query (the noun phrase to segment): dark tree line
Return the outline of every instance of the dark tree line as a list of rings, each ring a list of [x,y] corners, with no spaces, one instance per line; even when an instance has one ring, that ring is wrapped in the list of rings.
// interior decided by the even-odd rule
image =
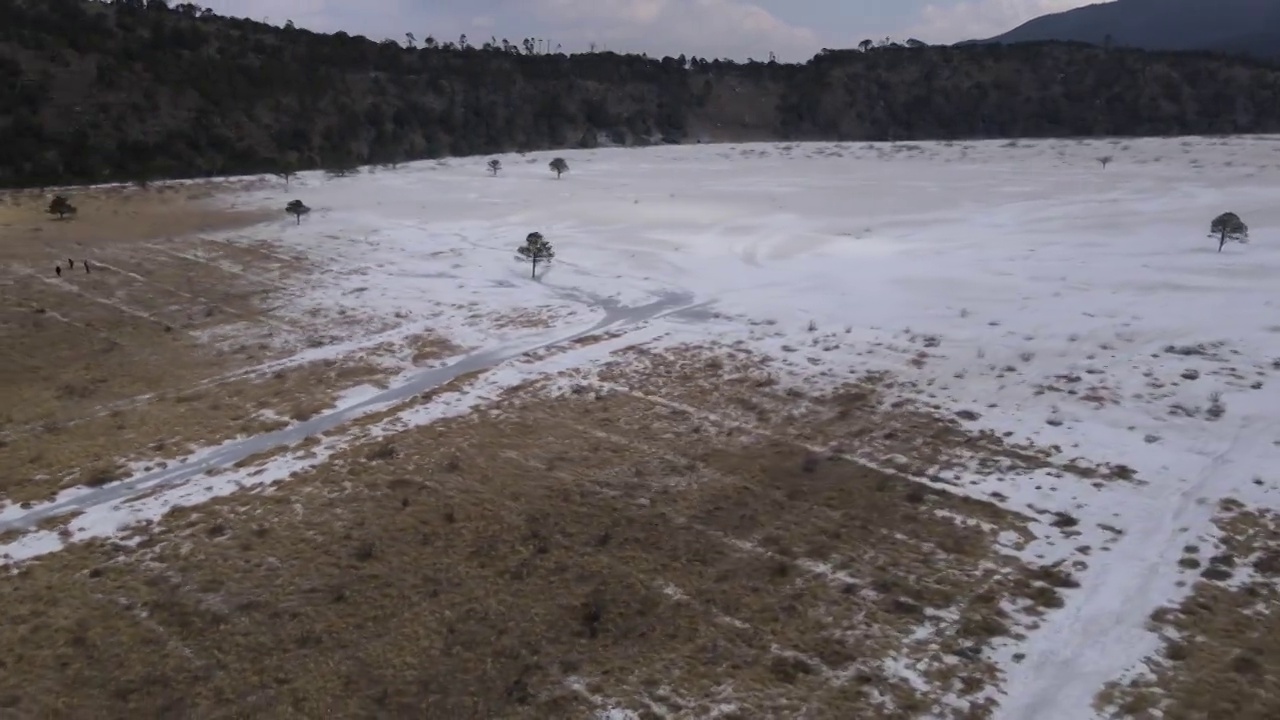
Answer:
[[[1280,131],[1280,69],[1257,61],[1202,53],[1149,53],[1067,44],[950,47],[890,46],[822,53],[804,65],[592,53],[568,56],[550,52],[538,41],[440,42],[432,38],[397,43],[219,17],[195,5],[121,0],[109,4],[79,0],[0,0],[0,185],[9,186],[324,169],[346,174],[362,164],[535,149],[750,138],[863,140],[1081,135],[1196,134]]]

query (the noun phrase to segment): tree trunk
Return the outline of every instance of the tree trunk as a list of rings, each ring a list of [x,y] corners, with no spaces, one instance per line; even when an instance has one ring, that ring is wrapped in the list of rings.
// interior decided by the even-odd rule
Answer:
[[[536,269],[538,262],[535,258],[531,263],[532,267],[531,274],[531,279],[536,279]]]
[[[1226,231],[1222,229],[1220,236],[1220,240],[1218,250],[1220,253],[1226,241]]]

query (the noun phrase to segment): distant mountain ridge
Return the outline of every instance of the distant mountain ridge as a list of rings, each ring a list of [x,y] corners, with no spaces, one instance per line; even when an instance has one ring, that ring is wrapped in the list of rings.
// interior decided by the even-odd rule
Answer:
[[[997,37],[963,43],[1011,43],[1037,41],[1072,41],[1103,45],[1109,40],[1113,45],[1153,50],[1207,50],[1247,54],[1270,59],[1280,59],[1280,0],[1115,0],[1037,17]]]

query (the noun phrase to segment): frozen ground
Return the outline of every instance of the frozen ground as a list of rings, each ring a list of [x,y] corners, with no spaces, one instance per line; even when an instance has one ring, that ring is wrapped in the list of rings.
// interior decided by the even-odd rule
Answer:
[[[245,479],[232,466],[244,457],[324,431],[465,372],[502,365],[486,392],[517,384],[535,373],[603,360],[610,348],[631,342],[746,343],[784,362],[793,381],[824,382],[873,369],[893,374],[897,392],[924,399],[973,425],[1060,450],[1062,457],[1119,466],[1123,480],[1089,483],[1073,477],[1010,478],[995,474],[921,478],[1044,520],[1038,540],[1018,551],[1041,563],[1079,560],[1082,545],[1093,550],[1075,577],[1082,584],[1024,640],[1000,648],[1005,679],[996,696],[1004,718],[1090,718],[1094,696],[1109,681],[1135,676],[1160,642],[1144,625],[1152,612],[1190,591],[1177,560],[1184,544],[1214,545],[1217,502],[1228,497],[1259,508],[1280,506],[1280,386],[1273,378],[1280,370],[1280,254],[1270,230],[1280,222],[1280,138],[1250,138],[887,144],[814,144],[671,147],[564,152],[572,170],[560,180],[546,167],[552,153],[502,156],[504,170],[492,178],[480,158],[425,162],[339,179],[317,174],[224,198],[240,208],[279,207],[279,220],[251,228],[233,240],[304,258],[321,272],[296,288],[285,310],[299,315],[341,308],[383,338],[430,327],[470,350],[440,368],[408,369],[383,394],[354,395],[327,414],[270,438],[244,438],[192,459],[190,466],[137,477],[127,486],[67,494],[48,506],[0,508],[0,530],[30,527],[52,511],[84,509],[70,527],[74,538],[91,537],[208,495],[183,485],[198,476],[230,493]],[[602,330],[640,334],[547,361],[526,362],[526,353]],[[554,244],[558,259],[536,282],[513,251],[535,229]],[[1231,209],[1253,228],[1253,242],[1217,248],[1206,235],[1210,219]],[[58,548],[56,534],[27,534],[6,548],[16,560]],[[341,353],[367,339],[343,335],[307,352],[309,358]],[[282,210],[295,197],[314,209],[298,226]],[[132,489],[153,494],[122,512],[120,502]],[[1047,524],[1066,515],[1075,521],[1069,534]],[[288,455],[278,461],[286,471],[302,461]],[[429,412],[401,422],[430,422]],[[1095,159],[1115,156],[1105,171]]]

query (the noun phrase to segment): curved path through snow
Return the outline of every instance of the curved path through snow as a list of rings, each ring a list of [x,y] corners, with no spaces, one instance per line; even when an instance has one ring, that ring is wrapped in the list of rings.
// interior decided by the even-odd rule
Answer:
[[[376,395],[282,429],[229,442],[194,460],[150,472],[107,486],[87,491],[68,499],[36,506],[22,513],[0,520],[0,532],[29,530],[46,518],[120,502],[149,492],[199,480],[211,471],[229,470],[246,458],[300,442],[310,436],[330,431],[363,415],[407,400],[419,394],[441,386],[467,373],[494,368],[504,362],[535,351],[560,346],[597,333],[639,328],[646,322],[682,313],[693,318],[706,303],[696,304],[689,293],[668,293],[645,305],[626,306],[611,300],[574,293],[570,299],[603,311],[605,315],[592,326],[561,336],[527,345],[507,345],[471,353],[446,366],[424,370]]]

